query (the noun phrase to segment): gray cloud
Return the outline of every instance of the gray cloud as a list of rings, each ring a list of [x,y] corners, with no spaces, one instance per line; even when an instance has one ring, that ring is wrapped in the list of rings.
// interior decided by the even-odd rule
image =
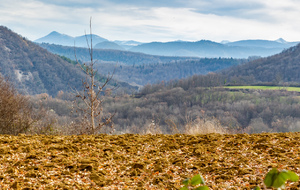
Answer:
[[[119,7],[123,7],[125,9],[128,7],[134,7],[142,9],[149,9],[161,7],[176,8],[192,8],[195,12],[203,14],[211,14],[221,16],[225,16],[242,18],[249,19],[258,19],[263,20],[270,21],[274,20],[270,14],[266,11],[268,8],[265,1],[257,0],[247,0],[249,1],[241,0],[158,0],[160,1],[154,0],[97,0],[99,1],[91,0],[63,0],[65,1],[57,0],[38,0],[36,1],[51,5],[68,7],[77,8],[87,8],[104,10],[114,10]],[[282,7],[283,9],[287,9],[287,7]],[[293,6],[288,8],[294,8]],[[281,1],[279,0],[273,0],[276,1]]]
[[[93,31],[97,34],[112,40],[117,39],[131,39],[143,41],[160,41],[176,40],[180,39],[185,40],[194,40],[207,39],[219,41],[226,39],[235,40],[249,38],[277,38],[281,37],[289,39],[294,39],[299,38],[300,24],[300,2],[293,0],[267,0],[263,1],[259,0],[158,0],[73,0],[27,0],[26,2],[22,0],[10,0],[10,4],[5,0],[0,0],[0,24],[8,27],[34,40],[47,34],[54,30],[63,33],[74,36],[83,34],[84,30],[88,29],[90,15],[93,17]]]
[[[113,10],[117,7],[134,7],[144,9],[148,9],[161,7],[178,8],[192,8],[195,12],[205,14],[212,14],[221,16],[225,16],[238,17],[248,19],[265,19],[269,21],[272,19],[263,11],[258,11],[266,9],[266,5],[259,0],[244,1],[238,0],[162,0],[158,1],[148,0],[98,0],[100,1],[88,0],[83,1],[81,0],[63,0],[65,1],[57,0],[38,0],[41,2],[48,4],[59,6],[71,7],[76,8],[96,8],[106,10]]]

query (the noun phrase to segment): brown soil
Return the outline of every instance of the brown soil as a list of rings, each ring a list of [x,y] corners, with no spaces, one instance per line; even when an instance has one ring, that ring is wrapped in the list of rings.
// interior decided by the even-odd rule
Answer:
[[[263,176],[273,167],[290,170],[300,174],[300,133],[265,133],[253,135],[242,134],[234,135],[226,135],[212,134],[195,136],[191,135],[139,135],[127,134],[123,135],[65,136],[28,136],[22,135],[16,136],[0,135],[0,189],[180,189],[182,180],[200,173],[204,178],[211,189],[250,189],[257,185],[262,187]],[[287,183],[287,189],[300,189],[300,183]]]

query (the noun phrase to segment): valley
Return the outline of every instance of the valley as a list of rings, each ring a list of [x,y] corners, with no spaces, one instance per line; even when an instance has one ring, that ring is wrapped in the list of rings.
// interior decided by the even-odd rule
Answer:
[[[104,99],[101,105],[103,115],[113,115],[114,134],[132,133],[145,134],[204,133],[211,130],[206,129],[208,125],[215,131],[231,133],[288,132],[298,131],[300,122],[298,90],[297,86],[300,82],[297,62],[300,49],[298,45],[273,56],[263,58],[255,57],[247,59],[158,56],[119,50],[94,50],[95,68],[98,72],[96,76],[97,84],[101,84],[109,72],[114,76],[100,95]],[[2,57],[2,76],[9,76],[17,81],[11,81],[21,93],[30,95],[28,99],[37,115],[40,109],[44,109],[44,114],[49,115],[40,123],[54,122],[44,130],[40,128],[32,129],[36,133],[67,134],[83,134],[85,129],[76,122],[82,121],[83,112],[78,110],[74,114],[74,93],[71,89],[81,89],[84,74],[80,69],[77,62],[70,58],[75,55],[82,66],[88,59],[88,49],[71,47],[44,43],[38,45],[30,42],[6,28],[2,28],[3,34],[8,36],[2,40],[2,49],[9,49]],[[14,55],[24,56],[22,61]],[[41,86],[35,85],[31,82],[38,82]],[[16,40],[4,41],[13,37]],[[85,109],[82,103],[81,109]],[[102,132],[108,132],[105,128]],[[264,89],[275,89],[270,91]]]

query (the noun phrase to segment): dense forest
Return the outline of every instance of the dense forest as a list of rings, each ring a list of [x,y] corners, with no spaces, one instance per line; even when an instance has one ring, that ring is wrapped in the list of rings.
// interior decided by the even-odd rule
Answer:
[[[107,109],[114,108],[120,112],[115,122],[123,127],[123,131],[128,126],[142,126],[147,127],[152,120],[158,126],[160,126],[162,131],[166,133],[172,133],[172,129],[169,123],[175,124],[180,131],[185,131],[185,127],[192,123],[196,126],[199,120],[218,120],[222,126],[227,128],[229,131],[254,133],[263,132],[280,132],[295,131],[299,130],[300,125],[299,93],[295,92],[279,91],[241,90],[228,90],[221,87],[211,87],[220,85],[217,81],[221,79],[216,75],[212,74],[205,76],[195,76],[187,80],[183,80],[167,85],[148,85],[137,95],[133,98],[128,98],[120,104],[114,102],[109,105]],[[216,83],[208,83],[212,80],[216,81]],[[202,87],[204,86],[212,86],[210,87]]]
[[[232,66],[239,65],[258,58],[259,57],[251,57],[247,59],[219,58],[196,58],[174,57],[161,57],[142,54],[136,54],[131,52],[127,52],[114,50],[95,50],[94,54],[96,57],[100,56],[102,61],[97,59],[95,66],[99,73],[114,73],[114,79],[128,83],[134,86],[138,86],[140,87],[146,84],[154,84],[163,81],[167,81],[180,79],[189,77],[196,74],[206,74],[210,72],[215,72]],[[72,52],[73,59],[75,59],[74,48],[47,44],[45,48],[56,47],[64,48],[68,51]],[[70,63],[74,64],[74,62],[71,58],[64,56],[66,55],[65,51],[61,51],[65,53],[60,53],[60,57]],[[146,62],[143,64],[130,62],[130,60],[138,58],[140,56]],[[87,60],[88,49],[82,48],[75,48],[81,52],[79,55],[84,54]],[[119,57],[120,62],[116,61],[119,56],[115,57],[112,53],[124,53],[124,56]],[[101,57],[105,51],[113,57],[111,58]],[[104,61],[103,60],[111,59],[113,61]],[[41,44],[42,47],[46,44]],[[98,53],[102,53],[99,56]],[[130,58],[131,55],[134,58]]]
[[[171,80],[175,80],[189,77],[195,75],[203,75],[212,72],[216,72],[228,67],[237,65],[242,64],[249,61],[248,59],[238,59],[216,58],[212,59],[205,58],[197,60],[177,61],[168,62],[164,63],[159,63],[139,65],[134,65],[130,66],[126,65],[117,65],[109,63],[100,63],[96,64],[96,68],[100,71],[104,73],[108,73],[114,71],[114,77],[115,79],[129,83],[133,85],[137,85],[142,86],[148,84],[152,84],[159,83],[163,81],[166,82]]]

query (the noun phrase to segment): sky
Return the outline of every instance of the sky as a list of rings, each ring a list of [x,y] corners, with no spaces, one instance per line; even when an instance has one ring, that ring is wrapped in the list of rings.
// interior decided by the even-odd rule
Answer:
[[[92,18],[92,33],[112,41],[115,40],[134,40],[142,42],[160,41],[165,42],[179,40],[190,41],[209,40],[219,42],[224,40],[233,41],[251,39],[259,39],[274,40],[282,38],[288,41],[300,41],[300,0],[294,0],[179,0],[65,0],[0,0],[0,25],[5,26],[17,33],[33,41],[46,35],[53,31],[69,35],[74,37],[83,35],[89,32],[89,28],[90,18]]]

